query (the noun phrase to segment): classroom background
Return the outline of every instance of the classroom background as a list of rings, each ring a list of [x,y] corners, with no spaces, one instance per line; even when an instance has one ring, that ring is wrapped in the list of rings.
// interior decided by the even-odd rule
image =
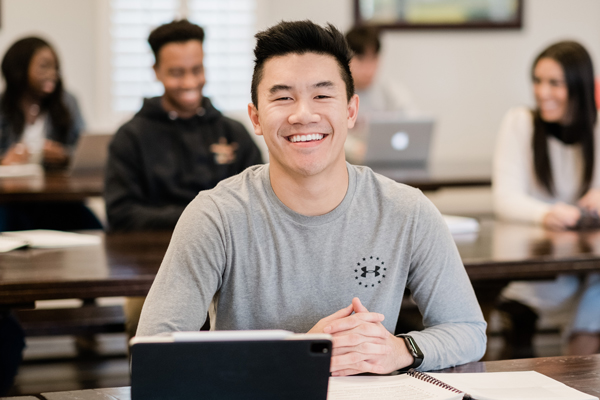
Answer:
[[[534,106],[529,72],[535,55],[550,44],[562,40],[576,40],[586,47],[598,69],[600,65],[600,0],[523,0],[523,20],[521,29],[475,30],[385,30],[382,34],[382,48],[379,80],[399,79],[411,92],[418,107],[436,120],[435,134],[430,157],[431,163],[439,165],[461,164],[490,173],[495,141],[501,120],[509,108],[521,105]],[[78,99],[88,132],[112,133],[135,113],[134,99],[122,96],[128,75],[119,70],[118,52],[127,52],[119,41],[120,35],[128,35],[119,25],[118,10],[151,4],[155,11],[147,13],[150,19],[161,13],[175,17],[189,16],[201,2],[190,0],[2,0],[0,4],[0,53],[4,54],[9,46],[19,38],[34,35],[47,39],[57,50],[65,86]],[[354,0],[203,0],[247,9],[248,17],[241,20],[250,33],[240,43],[247,48],[248,76],[242,77],[236,87],[221,87],[239,97],[220,108],[228,115],[243,123],[252,132],[245,105],[250,101],[251,52],[253,45],[253,34],[282,20],[309,19],[319,24],[332,23],[344,32],[354,25]],[[490,187],[469,188],[446,188],[427,194],[444,214],[490,215],[493,210]],[[215,72],[208,69],[206,95],[214,99],[219,96],[219,88],[208,86],[218,80]],[[102,217],[104,210],[102,198],[90,199],[90,206]],[[127,364],[120,360],[112,370],[119,378],[127,374]],[[149,30],[142,26],[140,31],[128,33],[142,37],[143,44]],[[146,60],[146,79],[152,79],[151,57]],[[165,17],[153,23],[147,21],[140,25],[153,27],[172,18]],[[268,160],[262,137],[253,136]]]

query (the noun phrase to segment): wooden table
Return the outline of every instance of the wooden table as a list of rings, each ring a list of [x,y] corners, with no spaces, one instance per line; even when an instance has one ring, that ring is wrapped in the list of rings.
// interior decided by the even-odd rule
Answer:
[[[103,235],[103,243],[99,246],[76,247],[61,249],[29,249],[0,254],[0,306],[19,307],[29,308],[36,300],[75,298],[86,299],[115,296],[142,296],[147,294],[165,253],[171,236],[171,232],[141,232]]]
[[[91,299],[99,297],[145,295],[150,288],[170,240],[171,232],[137,232],[106,235],[101,246],[45,250],[39,249],[21,250],[0,254],[0,306],[11,307],[30,307],[35,300],[74,298]],[[600,231],[552,233],[533,226],[484,220],[479,234],[454,236],[467,272],[476,288],[490,284],[497,288],[514,279],[548,279],[562,273],[573,273],[580,274],[600,270]]]
[[[457,187],[491,186],[491,163],[449,163],[433,163],[426,168],[395,168],[387,167],[373,168],[375,172],[379,173],[398,182],[407,184],[425,191],[438,190],[442,188]]]
[[[7,178],[0,178],[0,203],[13,202],[36,202],[67,201],[81,201],[89,197],[101,196],[103,191],[104,183],[103,174],[97,174],[71,176],[65,171],[56,171],[54,172],[48,172],[41,176],[31,177]]]
[[[103,174],[92,174],[71,176],[65,171],[48,172],[41,176],[33,177],[9,178],[0,178],[0,203],[17,202],[81,201],[89,197],[102,196],[104,184]],[[381,171],[390,178],[424,190],[435,190],[445,187],[472,186],[489,186],[491,182],[491,174],[489,166],[452,163],[454,164],[436,164],[427,169],[386,169]]]
[[[589,356],[549,357],[543,358],[470,363],[441,371],[449,373],[471,372],[480,372],[537,371],[582,392],[600,397],[600,355]],[[47,400],[130,400],[130,387],[121,388],[114,388],[48,393],[42,393],[41,396]]]

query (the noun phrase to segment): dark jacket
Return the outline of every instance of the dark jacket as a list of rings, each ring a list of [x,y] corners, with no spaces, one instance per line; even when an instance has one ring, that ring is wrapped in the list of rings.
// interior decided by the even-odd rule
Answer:
[[[187,119],[171,118],[161,105],[161,97],[145,99],[140,111],[117,131],[110,145],[106,172],[104,193],[109,229],[118,230],[172,229],[186,206],[200,191],[213,188],[219,181],[232,176],[251,166],[262,162],[260,151],[242,124],[226,117],[213,107],[209,99],[204,97],[199,114]],[[233,161],[224,164],[215,155],[213,146],[221,140],[235,148]]]
[[[46,126],[46,138],[61,143],[70,151],[72,150],[84,128],[84,123],[76,98],[65,91],[63,93],[63,100],[70,114],[72,122],[68,133],[65,138],[61,138],[62,136],[54,127],[51,121]],[[5,152],[14,144],[20,140],[20,136],[15,133],[8,121],[2,113],[0,113],[0,157],[3,157]]]

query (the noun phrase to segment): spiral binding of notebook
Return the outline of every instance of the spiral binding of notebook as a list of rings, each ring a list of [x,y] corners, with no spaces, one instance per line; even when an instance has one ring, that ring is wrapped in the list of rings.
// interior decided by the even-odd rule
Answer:
[[[463,399],[468,400],[473,398],[462,391],[439,380],[425,373],[423,373],[414,369],[410,369],[406,374],[417,379],[421,380],[439,387],[446,389],[455,393],[464,393]]]

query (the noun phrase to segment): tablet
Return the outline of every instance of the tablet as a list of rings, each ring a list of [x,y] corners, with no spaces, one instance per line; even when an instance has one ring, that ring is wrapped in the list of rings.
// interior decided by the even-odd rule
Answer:
[[[236,331],[180,332],[166,336],[133,338],[130,343],[131,359],[131,400],[236,399],[290,399],[326,399],[332,346],[330,335],[318,334],[295,334],[290,331]]]

